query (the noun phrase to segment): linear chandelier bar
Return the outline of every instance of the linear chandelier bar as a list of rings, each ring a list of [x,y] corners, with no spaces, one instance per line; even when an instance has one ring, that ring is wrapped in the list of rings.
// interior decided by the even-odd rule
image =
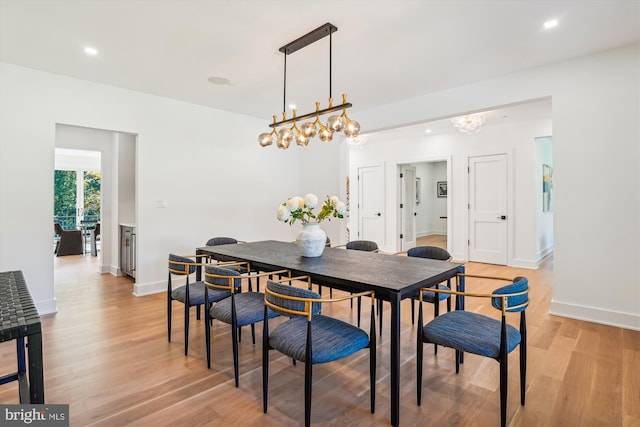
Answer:
[[[272,128],[276,127],[297,121],[304,120],[308,118],[314,117],[322,115],[336,111],[342,110],[346,108],[349,108],[353,105],[350,103],[346,103],[339,105],[335,106],[314,112],[306,114],[274,123],[273,123],[268,126]]]

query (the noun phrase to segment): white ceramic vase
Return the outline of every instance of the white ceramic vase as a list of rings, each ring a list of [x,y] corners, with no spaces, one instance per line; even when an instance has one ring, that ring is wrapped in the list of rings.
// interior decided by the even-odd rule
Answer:
[[[322,255],[326,244],[326,234],[320,227],[320,223],[303,223],[303,227],[299,232],[297,238],[297,244],[303,257],[318,257]]]

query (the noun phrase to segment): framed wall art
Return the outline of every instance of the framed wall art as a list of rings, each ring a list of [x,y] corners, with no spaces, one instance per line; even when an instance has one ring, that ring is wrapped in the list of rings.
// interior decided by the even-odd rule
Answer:
[[[447,196],[447,181],[438,181],[437,184],[437,191],[436,193],[438,198],[446,198]]]

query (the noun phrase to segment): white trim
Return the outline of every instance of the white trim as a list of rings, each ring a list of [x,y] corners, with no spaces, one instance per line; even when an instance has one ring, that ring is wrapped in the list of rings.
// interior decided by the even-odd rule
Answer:
[[[54,297],[53,299],[40,301],[34,301],[34,303],[39,314],[39,315],[52,314],[57,313],[56,299]]]
[[[135,283],[133,289],[133,295],[138,297],[143,296],[155,294],[165,292],[167,288],[167,281],[161,281],[157,282],[143,284]]]
[[[638,331],[640,331],[640,315],[635,313],[627,313],[602,309],[598,308],[578,305],[562,302],[552,300],[549,313],[553,315],[592,322],[617,327]]]
[[[532,260],[513,258],[508,266],[511,267],[521,268],[532,269],[538,269],[539,267],[539,262],[536,260]]]
[[[538,258],[538,264],[542,263],[542,261],[552,254],[554,249],[553,245],[549,245],[549,246],[542,250],[538,252],[537,256]]]

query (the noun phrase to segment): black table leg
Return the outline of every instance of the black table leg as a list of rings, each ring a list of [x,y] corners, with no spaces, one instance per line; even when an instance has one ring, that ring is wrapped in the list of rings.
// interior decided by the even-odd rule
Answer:
[[[465,276],[458,276],[457,286],[456,290],[459,292],[465,292]],[[456,310],[464,310],[465,307],[464,296],[457,296],[456,301]],[[465,274],[465,268],[463,264],[457,268],[459,274]],[[459,363],[464,363],[464,353],[460,351]]]
[[[32,404],[45,404],[44,395],[43,364],[42,345],[42,337],[41,333],[28,335],[28,354],[30,393],[30,400]]]
[[[392,426],[397,427],[399,424],[400,376],[400,295],[397,293],[391,293],[390,298],[391,311],[390,328],[391,345],[390,350],[390,369],[391,391],[391,422]]]

